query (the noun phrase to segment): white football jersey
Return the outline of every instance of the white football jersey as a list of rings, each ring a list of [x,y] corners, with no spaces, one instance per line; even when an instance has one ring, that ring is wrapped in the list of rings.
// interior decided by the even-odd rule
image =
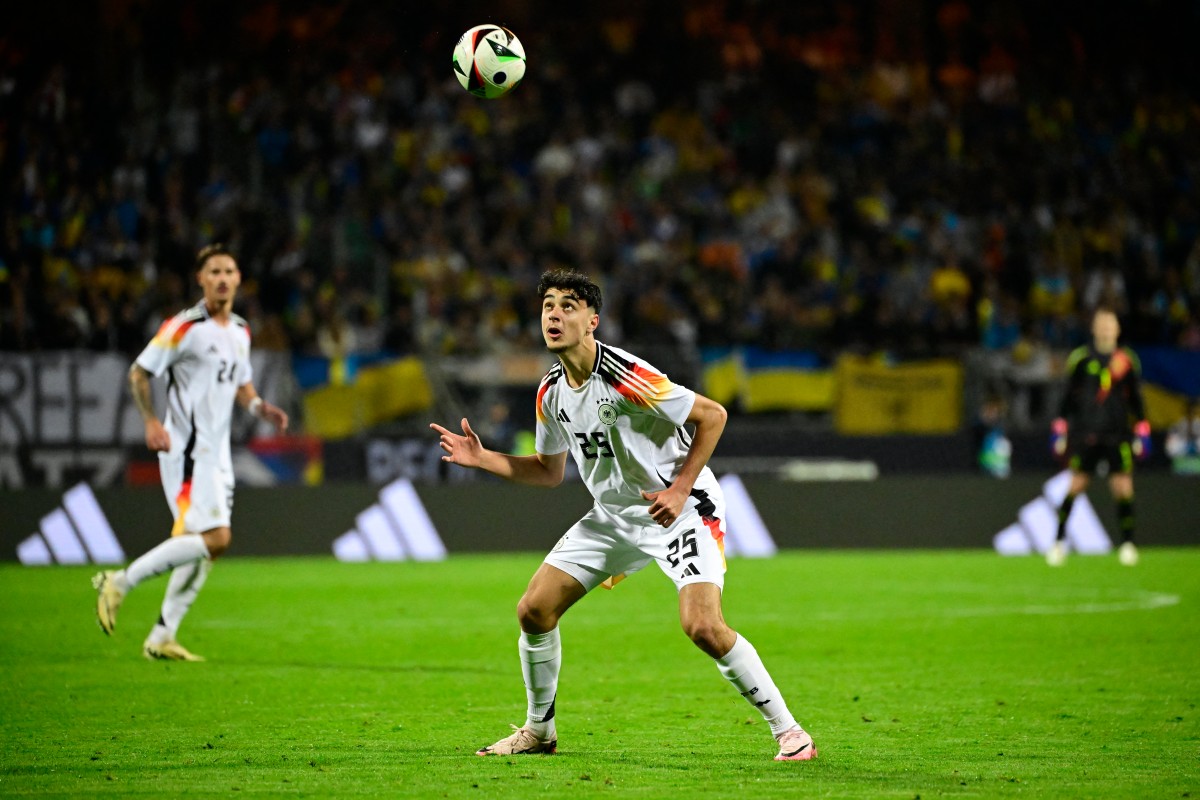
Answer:
[[[248,323],[238,315],[231,315],[229,323],[223,326],[214,321],[202,301],[164,322],[156,335],[138,357],[136,363],[154,376],[168,375],[167,408],[164,424],[170,435],[172,454],[181,450],[191,459],[216,457],[223,464],[230,463],[230,436],[233,410],[237,389],[253,379],[250,357],[251,340]]]
[[[569,449],[592,496],[607,512],[639,524],[653,524],[647,510],[650,504],[639,493],[664,489],[669,486],[685,460],[692,439],[683,427],[695,401],[695,391],[671,382],[667,376],[643,360],[623,350],[597,341],[597,357],[592,372],[581,388],[572,388],[567,382],[561,363],[556,363],[543,378],[537,392],[536,452],[550,456]],[[687,505],[705,516],[712,513],[712,497],[721,491],[712,471],[705,465],[697,479]]]

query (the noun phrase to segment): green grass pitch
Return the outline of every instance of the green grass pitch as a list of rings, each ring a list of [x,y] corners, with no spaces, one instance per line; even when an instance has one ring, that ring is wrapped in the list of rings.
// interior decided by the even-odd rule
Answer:
[[[583,600],[563,622],[564,664],[558,699],[559,755],[481,759],[472,754],[523,720],[524,696],[516,653],[515,603],[541,556],[456,556],[438,564],[340,564],[326,558],[220,561],[179,637],[210,660],[202,664],[150,663],[140,657],[140,643],[156,616],[165,580],[150,581],[128,597],[113,638],[104,637],[95,625],[89,569],[0,567],[0,796],[240,796],[492,798],[572,797],[661,798],[1200,797],[1200,549],[1144,549],[1141,565],[1124,569],[1111,557],[1076,557],[1055,571],[1036,558],[1003,558],[988,552],[786,552],[771,560],[732,560],[726,586],[726,618],[756,645],[796,715],[815,737],[821,757],[808,763],[776,763],[768,728],[679,630],[673,586],[653,568]]]

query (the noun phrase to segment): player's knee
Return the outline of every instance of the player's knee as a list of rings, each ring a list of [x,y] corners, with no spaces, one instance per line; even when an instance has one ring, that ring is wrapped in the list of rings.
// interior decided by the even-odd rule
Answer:
[[[522,630],[528,633],[545,633],[553,630],[557,623],[557,616],[551,611],[535,603],[526,595],[518,602],[517,611],[518,621]]]
[[[694,643],[703,651],[710,653],[720,650],[723,639],[723,633],[726,626],[720,620],[699,617],[685,619],[681,621],[684,632],[689,638]]]
[[[231,542],[231,530],[227,527],[209,530],[202,534],[209,553],[210,558],[216,559],[227,551]]]

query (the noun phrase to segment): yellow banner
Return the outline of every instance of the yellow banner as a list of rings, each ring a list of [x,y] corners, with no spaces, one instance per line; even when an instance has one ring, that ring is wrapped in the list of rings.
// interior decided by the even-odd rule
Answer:
[[[1146,416],[1153,429],[1160,430],[1168,428],[1177,421],[1186,416],[1186,400],[1183,396],[1149,383],[1142,383],[1141,387],[1146,408]]]
[[[837,385],[835,372],[831,370],[766,369],[753,371],[745,377],[741,394],[742,408],[748,412],[785,411],[826,411],[834,407]]]
[[[707,363],[703,369],[703,393],[711,399],[724,405],[729,405],[737,399],[741,382],[740,366],[734,353],[720,360]]]
[[[778,411],[827,411],[833,409],[836,393],[836,379],[832,369],[813,369],[787,366],[746,368],[739,352],[732,352],[725,357],[706,362],[703,369],[703,392],[707,397],[728,406],[736,402],[741,410],[751,413]]]
[[[304,397],[305,429],[307,433],[327,439],[339,439],[358,433],[376,424],[430,408],[432,404],[432,393],[420,359],[410,357],[380,366],[374,366],[361,369],[351,384],[326,386],[307,392]]]
[[[963,371],[960,363],[947,360],[929,361],[891,366],[858,357],[847,356],[839,359],[836,366],[837,384],[837,399],[835,407],[835,427],[841,434],[878,434],[911,433],[931,434],[956,432],[961,426]]]

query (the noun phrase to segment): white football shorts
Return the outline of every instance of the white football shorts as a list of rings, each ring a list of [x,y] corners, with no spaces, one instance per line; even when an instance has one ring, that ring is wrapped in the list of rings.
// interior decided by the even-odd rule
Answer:
[[[602,584],[609,588],[624,577],[636,572],[653,560],[676,585],[677,590],[691,583],[712,583],[722,589],[726,565],[724,554],[724,505],[718,502],[715,515],[702,519],[693,506],[686,509],[669,528],[650,523],[638,525],[608,513],[596,505],[561,537],[543,561],[573,576],[589,591]]]
[[[192,460],[181,454],[159,453],[159,461],[161,482],[175,522],[171,532],[173,537],[187,533],[202,533],[211,529],[230,526],[234,492],[234,477],[231,465],[220,463],[219,459]],[[190,476],[187,474],[190,461]]]

